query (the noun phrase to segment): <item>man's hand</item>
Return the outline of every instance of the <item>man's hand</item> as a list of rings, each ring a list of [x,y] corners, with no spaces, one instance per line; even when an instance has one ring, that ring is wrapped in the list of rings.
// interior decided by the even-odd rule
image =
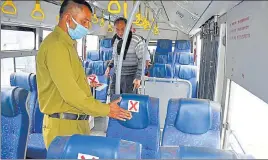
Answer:
[[[141,80],[135,79],[134,78],[133,85],[134,83],[134,88],[137,89],[139,88],[141,84]]]
[[[105,76],[108,77],[110,76],[110,72],[111,68],[109,67],[108,66],[105,72]]]
[[[90,85],[90,87],[95,88],[101,86],[102,86],[102,84],[95,82],[91,82]]]
[[[114,101],[109,104],[110,106],[110,112],[108,116],[112,118],[117,119],[122,121],[126,121],[126,119],[131,119],[132,117],[132,116],[131,112],[128,111],[124,109],[119,107],[118,104],[121,100],[121,96],[120,98]]]

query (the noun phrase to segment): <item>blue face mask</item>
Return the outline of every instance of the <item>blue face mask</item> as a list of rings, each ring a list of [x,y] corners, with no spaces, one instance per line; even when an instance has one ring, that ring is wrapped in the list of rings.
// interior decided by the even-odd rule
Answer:
[[[77,25],[75,29],[70,28],[68,23],[66,23],[68,30],[68,32],[70,36],[73,40],[80,39],[87,35],[89,31],[88,29],[81,25],[72,18],[73,22]]]

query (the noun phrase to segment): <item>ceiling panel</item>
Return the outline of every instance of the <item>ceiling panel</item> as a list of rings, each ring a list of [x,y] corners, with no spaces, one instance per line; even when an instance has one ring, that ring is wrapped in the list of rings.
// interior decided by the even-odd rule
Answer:
[[[211,1],[172,1],[179,6],[180,9],[183,9],[189,12],[191,12],[192,15],[198,17],[200,17]]]

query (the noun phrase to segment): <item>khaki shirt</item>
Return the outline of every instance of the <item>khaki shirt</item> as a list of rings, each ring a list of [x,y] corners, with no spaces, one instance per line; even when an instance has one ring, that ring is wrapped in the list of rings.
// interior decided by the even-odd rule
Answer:
[[[41,45],[37,55],[36,66],[37,75],[38,98],[41,112],[45,114],[62,113],[86,114],[93,116],[107,116],[110,110],[109,105],[101,103],[93,97],[83,68],[76,49],[74,46],[76,45],[76,41],[72,40],[69,35],[60,28],[61,27],[56,26],[54,31],[45,38]]]

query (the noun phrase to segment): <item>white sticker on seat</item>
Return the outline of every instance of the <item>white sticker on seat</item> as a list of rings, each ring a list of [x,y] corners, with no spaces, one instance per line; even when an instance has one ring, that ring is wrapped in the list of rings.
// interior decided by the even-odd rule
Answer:
[[[93,75],[90,75],[87,77],[88,81],[89,84],[93,83],[97,83],[98,85],[99,82],[98,77],[96,75],[92,74]]]
[[[99,157],[94,156],[86,154],[78,153],[78,155],[77,159],[99,159]]]
[[[135,112],[139,112],[139,101],[129,100],[128,103],[128,111]]]

